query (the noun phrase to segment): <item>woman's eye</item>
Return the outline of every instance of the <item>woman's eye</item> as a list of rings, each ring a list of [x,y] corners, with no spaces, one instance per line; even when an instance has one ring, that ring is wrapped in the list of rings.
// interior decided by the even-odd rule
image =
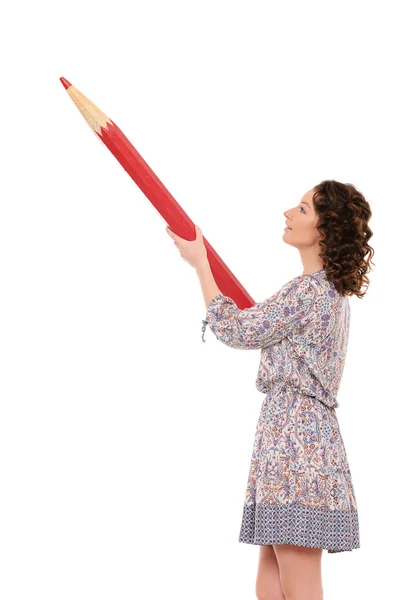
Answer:
[[[305,213],[305,212],[302,206],[299,208],[302,209],[304,213]]]

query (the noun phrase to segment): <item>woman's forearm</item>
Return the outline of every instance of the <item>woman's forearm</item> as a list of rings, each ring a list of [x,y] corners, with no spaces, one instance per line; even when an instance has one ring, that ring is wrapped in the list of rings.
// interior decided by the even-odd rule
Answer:
[[[206,260],[196,267],[196,272],[199,278],[206,308],[208,308],[211,301],[214,297],[222,292],[218,287],[214,279],[209,262]]]

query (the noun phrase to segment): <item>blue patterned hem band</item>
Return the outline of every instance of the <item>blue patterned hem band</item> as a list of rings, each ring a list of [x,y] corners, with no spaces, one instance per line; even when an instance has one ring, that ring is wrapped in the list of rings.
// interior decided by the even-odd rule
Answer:
[[[295,503],[283,504],[244,504],[241,528],[238,542],[260,545],[285,544],[292,544],[301,546],[322,548],[331,553],[346,551],[360,548],[358,517],[357,510],[352,508],[346,511],[323,508],[315,508]]]

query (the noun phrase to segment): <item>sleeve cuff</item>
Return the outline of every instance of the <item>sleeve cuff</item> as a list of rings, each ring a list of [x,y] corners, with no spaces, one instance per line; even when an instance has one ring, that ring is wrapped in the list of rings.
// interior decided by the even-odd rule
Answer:
[[[212,299],[209,304],[207,308],[206,319],[202,321],[202,340],[205,344],[204,333],[205,335],[206,326],[208,325],[209,321],[209,317],[210,309],[212,309],[213,305],[220,299],[226,297],[223,293],[220,293],[215,296]]]

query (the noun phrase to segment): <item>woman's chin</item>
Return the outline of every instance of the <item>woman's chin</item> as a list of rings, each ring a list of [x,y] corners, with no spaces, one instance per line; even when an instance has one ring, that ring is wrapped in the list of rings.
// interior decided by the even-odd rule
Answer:
[[[290,232],[291,234],[291,230],[285,230],[283,233],[283,234],[282,238],[285,243],[292,245],[294,245],[292,242]]]

